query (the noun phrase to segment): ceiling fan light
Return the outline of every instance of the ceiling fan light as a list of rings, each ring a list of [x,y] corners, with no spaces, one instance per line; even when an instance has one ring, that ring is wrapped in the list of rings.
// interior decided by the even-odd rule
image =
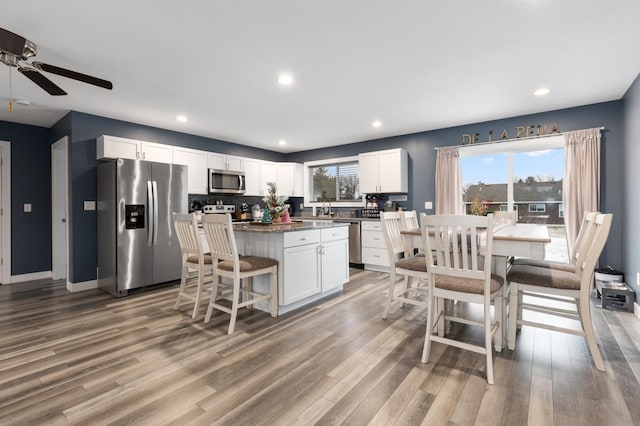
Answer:
[[[37,53],[37,49],[35,44],[28,40],[25,40],[25,46],[24,44],[22,55],[22,59],[25,60],[36,55]]]

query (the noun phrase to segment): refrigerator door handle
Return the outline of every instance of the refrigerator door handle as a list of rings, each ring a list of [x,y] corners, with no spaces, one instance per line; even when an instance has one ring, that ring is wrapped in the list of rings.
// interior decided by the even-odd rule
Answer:
[[[158,235],[158,193],[157,182],[153,181],[152,185],[153,189],[153,195],[154,199],[153,208],[153,221],[154,219],[153,228],[153,243],[154,247],[157,243]]]
[[[154,197],[152,183],[151,181],[147,181],[147,215],[148,221],[147,219],[148,227],[148,244],[150,247],[153,243],[154,223]]]

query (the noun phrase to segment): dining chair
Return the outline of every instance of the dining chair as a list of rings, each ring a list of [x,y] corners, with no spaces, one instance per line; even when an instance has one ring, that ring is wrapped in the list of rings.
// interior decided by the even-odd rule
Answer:
[[[414,209],[410,211],[399,211],[401,220],[401,230],[411,230],[420,229],[418,221],[417,213]]]
[[[574,244],[574,255],[569,259],[570,263],[550,260],[546,260],[523,257],[515,258],[512,265],[525,265],[545,267],[568,271],[573,271],[581,252],[587,249],[589,242],[586,241],[585,236],[590,233],[595,218],[600,212],[585,212],[581,224],[578,235]]]
[[[183,297],[194,301],[195,305],[193,311],[192,318],[196,318],[204,292],[204,288],[205,282],[209,282],[213,279],[211,275],[213,271],[212,259],[210,255],[203,252],[202,242],[198,230],[197,219],[195,214],[173,213],[174,226],[180,247],[182,260],[182,268],[180,285],[177,297],[173,309],[178,310]],[[195,280],[189,278],[189,271],[196,271]],[[194,286],[196,291],[191,291]]]
[[[423,363],[428,362],[432,342],[442,343],[485,355],[487,383],[493,384],[493,336],[501,331],[502,322],[503,290],[504,279],[491,273],[493,239],[491,237],[493,230],[493,218],[491,214],[487,216],[457,215],[432,215],[428,216],[423,214],[421,218],[423,236],[427,253],[434,252],[435,256],[426,256],[427,269],[431,277],[429,281],[430,293],[428,299],[428,316],[422,358]],[[479,345],[457,340],[451,336],[433,334],[436,329],[441,330],[443,321],[450,321],[484,328],[484,345]],[[455,300],[459,302],[477,303],[483,306],[481,320],[455,315],[454,309],[445,310],[445,300]],[[492,300],[496,306],[494,322],[491,319],[491,304]]]
[[[400,211],[401,225],[401,231],[420,231],[420,226],[418,220],[418,216],[415,210],[409,211]],[[405,254],[408,256],[412,256],[416,254],[424,255],[424,248],[421,243],[421,238],[410,235],[403,235],[403,239],[405,240]]]
[[[585,338],[597,369],[604,372],[604,363],[596,341],[591,316],[590,294],[595,266],[607,240],[611,226],[612,214],[596,214],[593,223],[583,236],[582,243],[584,247],[579,253],[572,271],[529,265],[514,265],[506,276],[510,287],[509,312],[519,312],[526,310],[576,320],[581,325],[579,330],[546,323],[541,320],[526,320],[521,317],[509,315],[508,340],[509,349],[514,350],[516,341],[516,326],[525,325],[582,336]],[[553,304],[553,302],[572,303],[576,309],[565,309]],[[525,304],[522,296],[528,296]]]
[[[427,272],[426,264],[423,256],[406,256],[405,251],[405,244],[401,234],[402,224],[401,216],[404,212],[381,212],[380,217],[382,232],[384,237],[389,259],[390,271],[387,298],[382,318],[386,320],[392,301],[399,301],[403,304],[409,304],[424,307],[428,306],[424,296],[428,295],[428,287],[427,283],[429,276]],[[396,278],[398,274],[404,277],[400,292],[396,291]]]
[[[272,317],[277,316],[278,303],[277,286],[278,261],[275,259],[256,256],[244,256],[239,254],[234,234],[231,214],[212,214],[203,216],[202,223],[205,235],[215,267],[213,271],[213,288],[204,322],[209,323],[214,309],[230,314],[228,334],[234,333],[238,310],[243,307],[247,307],[263,301],[270,301],[270,313]],[[252,277],[269,274],[269,292],[265,294],[253,292]],[[222,299],[231,296],[231,308],[221,303]],[[219,278],[228,278],[232,283],[225,282]],[[244,279],[245,287],[241,288]],[[243,294],[243,300],[241,300],[241,290]]]

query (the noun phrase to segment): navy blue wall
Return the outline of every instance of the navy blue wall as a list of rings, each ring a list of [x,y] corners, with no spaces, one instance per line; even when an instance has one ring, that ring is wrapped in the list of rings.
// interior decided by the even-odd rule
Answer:
[[[622,176],[620,169],[622,158],[622,100],[603,103],[524,116],[510,118],[394,137],[296,153],[288,155],[286,160],[300,162],[354,155],[363,152],[394,148],[405,148],[410,155],[409,170],[409,183],[408,208],[424,213],[424,201],[435,201],[435,148],[452,145],[460,145],[462,141],[462,134],[480,133],[479,142],[485,142],[491,129],[496,140],[503,129],[507,129],[511,137],[515,137],[516,126],[541,125],[557,123],[561,131],[566,131],[604,126],[601,165],[601,210],[615,214],[609,240],[601,259],[603,264],[621,268],[622,239]]]
[[[11,254],[11,274],[14,275],[51,270],[51,175],[49,129],[45,128],[6,122],[0,122],[0,140],[11,142]],[[24,213],[24,203],[31,203],[32,213]]]
[[[634,288],[636,295],[636,301],[640,301],[640,288],[637,284],[636,274],[640,271],[640,224],[638,220],[640,209],[640,192],[637,185],[640,180],[640,169],[639,165],[640,157],[640,76],[638,76],[623,98],[624,141],[622,150],[623,154],[623,188],[622,192],[623,204],[623,228],[625,232],[622,238],[622,247],[625,281]]]

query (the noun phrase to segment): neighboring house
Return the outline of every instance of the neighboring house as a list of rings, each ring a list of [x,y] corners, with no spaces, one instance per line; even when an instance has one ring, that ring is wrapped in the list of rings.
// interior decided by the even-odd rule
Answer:
[[[513,184],[514,196],[514,206],[518,214],[518,222],[527,223],[564,224],[564,206],[562,200],[562,180],[550,182],[533,182],[529,183],[522,181]],[[467,214],[470,214],[470,205],[476,199],[483,201],[488,207],[488,212],[507,211],[507,184],[487,184],[479,183],[468,187],[464,194],[464,200]]]

